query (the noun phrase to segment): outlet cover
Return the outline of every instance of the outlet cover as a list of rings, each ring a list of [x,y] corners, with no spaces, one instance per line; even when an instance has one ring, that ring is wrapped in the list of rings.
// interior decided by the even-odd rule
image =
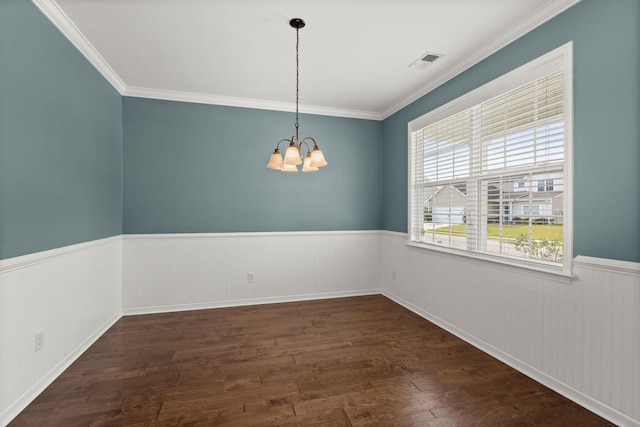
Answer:
[[[40,331],[35,334],[35,352],[39,351],[43,348],[44,344],[44,331]]]

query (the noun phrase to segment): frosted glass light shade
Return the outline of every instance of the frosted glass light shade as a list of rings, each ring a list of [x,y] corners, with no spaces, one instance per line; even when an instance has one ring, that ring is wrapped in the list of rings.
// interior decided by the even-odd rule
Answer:
[[[281,171],[286,172],[297,172],[298,170],[296,166],[295,165],[291,165],[283,164],[281,170]]]
[[[283,163],[287,165],[298,165],[302,163],[302,162],[298,148],[293,144],[294,143],[290,144],[285,153],[285,155]]]
[[[328,164],[324,157],[324,156],[322,152],[319,148],[318,146],[315,146],[312,153],[311,154],[312,161],[311,165],[316,167],[320,167],[324,166]]]
[[[312,166],[312,159],[311,154],[307,151],[303,164],[302,172],[309,172],[318,171],[318,167]]]
[[[283,163],[281,154],[280,153],[279,149],[276,148],[274,152],[271,156],[269,161],[266,167],[271,169],[280,170],[282,169],[282,163]]]

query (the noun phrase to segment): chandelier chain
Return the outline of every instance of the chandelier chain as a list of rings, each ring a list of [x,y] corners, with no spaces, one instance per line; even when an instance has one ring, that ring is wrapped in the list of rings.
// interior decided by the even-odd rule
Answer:
[[[296,121],[295,125],[296,131],[296,143],[298,139],[299,118],[298,120],[299,110],[299,28],[296,28]]]

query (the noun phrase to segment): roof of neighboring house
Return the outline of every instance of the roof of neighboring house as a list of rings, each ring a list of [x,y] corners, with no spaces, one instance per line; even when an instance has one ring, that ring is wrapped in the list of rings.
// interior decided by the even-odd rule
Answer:
[[[466,197],[466,186],[463,187],[459,185],[455,184],[447,184],[449,185],[445,185],[441,186],[433,191],[426,199],[427,201],[436,195],[442,190],[445,188],[449,187],[455,191]]]
[[[563,191],[545,191],[535,192],[526,191],[504,192],[500,193],[499,188],[490,184],[488,187],[489,192],[488,199],[491,200],[515,201],[524,202],[530,199],[533,200],[545,200],[557,197],[563,195]],[[466,185],[462,184],[449,184],[433,190],[426,198],[427,201],[432,198],[440,192],[444,188],[448,187],[456,191],[466,197]]]

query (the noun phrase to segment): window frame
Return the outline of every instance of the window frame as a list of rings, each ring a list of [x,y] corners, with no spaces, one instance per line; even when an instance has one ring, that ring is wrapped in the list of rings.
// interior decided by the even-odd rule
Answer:
[[[565,277],[572,278],[573,250],[573,123],[573,42],[569,42],[561,46],[429,112],[413,120],[408,123],[408,205],[407,222],[408,226],[407,243],[410,246],[458,255],[470,258],[493,262]],[[563,211],[563,264],[548,264],[483,252],[461,249],[424,242],[415,238],[413,211],[414,198],[413,177],[413,159],[414,153],[413,134],[426,127],[528,83],[559,70],[563,70],[564,82],[564,150],[563,173],[564,198]]]

